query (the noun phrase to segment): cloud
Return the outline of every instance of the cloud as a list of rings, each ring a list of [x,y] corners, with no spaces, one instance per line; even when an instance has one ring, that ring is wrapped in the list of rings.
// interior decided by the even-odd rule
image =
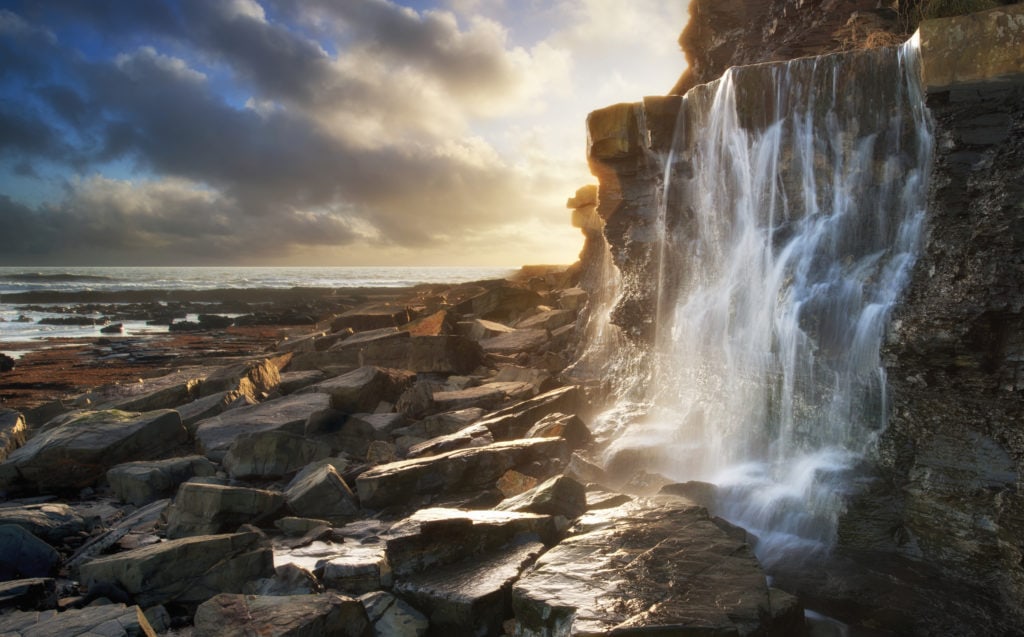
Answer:
[[[510,17],[520,4],[495,0],[453,1],[444,9],[414,10],[386,0],[333,1],[323,0],[172,0],[145,2],[50,0],[0,11],[0,85],[8,97],[0,107],[0,183],[37,184],[33,208],[6,192],[0,200],[0,215],[28,238],[10,259],[146,262],[253,262],[263,253],[288,261],[329,254],[340,260],[395,254],[410,261],[421,255],[508,263],[560,252],[571,259],[580,242],[561,205],[586,177],[582,131],[586,109],[573,101],[606,85],[609,72],[577,77],[602,47],[622,52],[664,30],[664,12],[653,1],[601,4],[601,0],[536,3],[535,19],[561,19],[537,36],[524,37]],[[664,47],[674,47],[675,26]],[[623,19],[602,18],[611,10]]]

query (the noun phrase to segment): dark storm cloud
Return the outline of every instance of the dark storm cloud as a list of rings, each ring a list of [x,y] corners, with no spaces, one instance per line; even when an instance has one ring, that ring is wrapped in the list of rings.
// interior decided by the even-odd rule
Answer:
[[[294,23],[268,20],[251,0],[186,0],[180,4],[54,1],[25,6],[22,14],[0,13],[0,50],[17,62],[11,86],[21,87],[15,99],[0,103],[0,158],[6,152],[11,164],[31,167],[33,159],[62,160],[70,172],[62,195],[33,210],[4,196],[0,208],[4,224],[25,238],[15,255],[85,258],[101,254],[169,263],[176,257],[226,261],[253,256],[254,247],[274,243],[278,252],[303,246],[370,242],[416,248],[462,232],[478,232],[508,221],[499,211],[516,208],[517,189],[493,154],[442,134],[447,126],[460,135],[459,93],[481,84],[492,95],[517,81],[499,43],[459,31],[453,20],[433,15],[422,17],[376,0],[320,4],[354,31],[344,40],[350,48],[333,57]],[[61,29],[72,23],[117,45],[105,56],[85,56]],[[22,54],[26,38],[47,39],[46,72]],[[106,161],[133,166],[137,176],[99,177]],[[349,62],[371,51],[372,68]],[[398,77],[424,94],[411,95]]]

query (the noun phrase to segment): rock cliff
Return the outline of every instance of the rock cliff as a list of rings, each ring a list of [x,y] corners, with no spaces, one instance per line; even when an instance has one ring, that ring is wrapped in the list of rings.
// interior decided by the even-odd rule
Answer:
[[[882,356],[888,384],[888,422],[877,447],[859,473],[863,491],[848,501],[839,523],[834,563],[848,578],[809,578],[791,585],[824,609],[883,634],[1017,634],[1024,622],[1024,496],[1021,492],[1024,464],[1024,224],[1024,4],[964,16],[920,23],[921,74],[933,128],[934,146],[920,254],[888,329]],[[679,141],[673,151],[673,131],[683,126],[682,143],[704,124],[699,114],[713,94],[703,84],[717,79],[726,68],[855,49],[832,60],[853,72],[870,72],[875,52],[862,50],[867,34],[875,34],[874,45],[906,32],[909,3],[785,0],[769,2],[693,0],[691,21],[681,39],[690,67],[671,95],[599,109],[588,116],[588,161],[599,182],[597,209],[621,285],[611,318],[635,343],[652,344],[667,308],[674,306],[680,267],[699,256],[677,239],[695,220],[687,209],[666,212],[665,202],[682,201],[676,188],[694,168]],[[771,105],[757,99],[779,75],[769,67],[737,69],[732,73],[740,117],[749,129],[764,128]],[[790,177],[784,164],[775,168],[783,190]]]

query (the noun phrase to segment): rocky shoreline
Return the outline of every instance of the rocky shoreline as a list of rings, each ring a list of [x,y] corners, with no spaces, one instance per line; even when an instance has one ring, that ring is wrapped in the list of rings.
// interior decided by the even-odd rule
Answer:
[[[276,327],[255,335],[235,326],[148,340],[143,345],[114,337],[57,350],[102,362],[101,367],[133,358],[97,352],[182,346],[181,338],[197,338],[197,354],[149,366],[150,373],[174,369],[170,374],[87,390],[68,400],[23,400],[23,410],[1,410],[0,517],[0,634],[29,635],[92,631],[106,635],[245,635],[490,635],[637,634],[655,629],[744,635],[801,634],[804,614],[795,597],[769,587],[744,533],[671,489],[662,493],[641,479],[619,486],[590,461],[597,444],[586,425],[600,397],[599,380],[583,381],[564,371],[576,353],[578,324],[585,322],[587,293],[574,286],[574,272],[551,272],[519,280],[380,291],[321,312],[305,327]],[[30,355],[15,369],[20,373],[35,363]]]

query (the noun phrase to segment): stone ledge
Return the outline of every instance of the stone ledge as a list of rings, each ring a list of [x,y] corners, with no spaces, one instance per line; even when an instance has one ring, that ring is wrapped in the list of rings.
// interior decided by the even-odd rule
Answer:
[[[1024,82],[1024,3],[967,15],[926,21],[920,24],[917,35],[920,39],[923,84],[929,93],[960,85],[1004,78],[1014,78]]]

